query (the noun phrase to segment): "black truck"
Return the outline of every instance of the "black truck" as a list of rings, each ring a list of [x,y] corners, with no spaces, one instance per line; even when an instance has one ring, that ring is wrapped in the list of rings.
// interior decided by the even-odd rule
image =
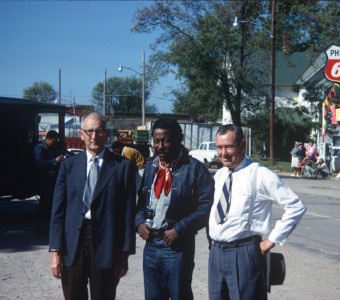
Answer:
[[[0,97],[0,192],[0,199],[24,199],[38,194],[35,179],[35,170],[33,154],[33,149],[39,142],[39,125],[41,117],[40,113],[52,113],[58,115],[58,131],[61,137],[61,143],[64,143],[64,119],[67,108],[65,106],[33,101],[17,98]]]

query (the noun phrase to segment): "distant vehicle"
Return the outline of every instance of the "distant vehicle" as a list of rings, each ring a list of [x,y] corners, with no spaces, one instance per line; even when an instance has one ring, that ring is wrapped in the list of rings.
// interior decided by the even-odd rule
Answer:
[[[197,159],[201,162],[205,164],[211,163],[214,159],[214,157],[217,157],[216,145],[215,142],[202,142],[198,150],[193,150],[189,151],[189,156],[190,156]]]
[[[74,154],[78,154],[84,151],[83,149],[75,148],[70,148],[68,149],[67,150],[67,151],[72,152]]]
[[[223,167],[223,165],[218,156],[216,154],[212,160],[212,161],[205,164],[207,168],[216,168],[218,169]]]

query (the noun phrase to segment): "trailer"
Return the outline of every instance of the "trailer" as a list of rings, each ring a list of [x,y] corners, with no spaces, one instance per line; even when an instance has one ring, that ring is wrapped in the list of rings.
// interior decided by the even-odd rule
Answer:
[[[60,135],[60,141],[63,146],[65,144],[64,125],[64,119],[67,108],[62,105],[58,105],[27,100],[18,98],[0,97],[0,127],[2,131],[0,139],[0,198],[5,198],[24,199],[38,194],[35,182],[35,169],[33,153],[33,149],[39,142],[39,125],[42,113],[52,113],[58,116],[58,131]]]

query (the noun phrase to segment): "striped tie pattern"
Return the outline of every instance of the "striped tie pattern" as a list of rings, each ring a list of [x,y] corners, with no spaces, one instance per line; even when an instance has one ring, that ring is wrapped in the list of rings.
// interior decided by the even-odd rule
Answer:
[[[216,209],[215,216],[215,217],[217,224],[222,224],[227,220],[231,202],[230,192],[232,180],[232,170],[229,170],[227,179],[226,180],[223,186],[222,191],[219,202]]]

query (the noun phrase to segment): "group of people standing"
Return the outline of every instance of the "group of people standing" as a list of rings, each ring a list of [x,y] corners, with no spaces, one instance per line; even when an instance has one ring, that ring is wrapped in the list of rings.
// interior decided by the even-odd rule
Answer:
[[[306,150],[302,142],[295,142],[294,147],[291,152],[292,159],[291,163],[291,167],[294,168],[294,172],[291,176],[303,177],[320,178],[324,178],[328,176],[329,172],[328,167],[323,158],[318,159],[317,154],[317,149],[313,143],[314,142],[309,142],[309,146]]]
[[[79,134],[86,146],[86,151],[62,161],[54,193],[50,232],[49,250],[51,255],[50,268],[52,275],[61,279],[65,299],[88,299],[89,291],[92,299],[115,299],[116,288],[120,279],[128,272],[128,257],[136,251],[135,247],[136,231],[145,242],[143,258],[144,291],[146,300],[193,300],[191,284],[194,267],[195,236],[200,229],[208,226],[209,265],[208,286],[210,300],[235,299],[267,299],[265,254],[277,244],[282,245],[301,219],[306,209],[305,205],[294,192],[281,181],[277,175],[245,156],[246,142],[241,127],[234,125],[224,125],[219,128],[216,137],[217,153],[224,167],[216,173],[214,180],[205,166],[197,160],[190,157],[182,144],[183,134],[180,125],[174,119],[162,118],[154,123],[152,130],[154,156],[147,161],[139,189],[137,207],[135,186],[136,168],[131,161],[105,148],[106,134],[104,117],[93,112],[84,118]],[[272,202],[277,202],[284,210],[283,216],[271,231]],[[268,239],[262,236],[268,233]]]

